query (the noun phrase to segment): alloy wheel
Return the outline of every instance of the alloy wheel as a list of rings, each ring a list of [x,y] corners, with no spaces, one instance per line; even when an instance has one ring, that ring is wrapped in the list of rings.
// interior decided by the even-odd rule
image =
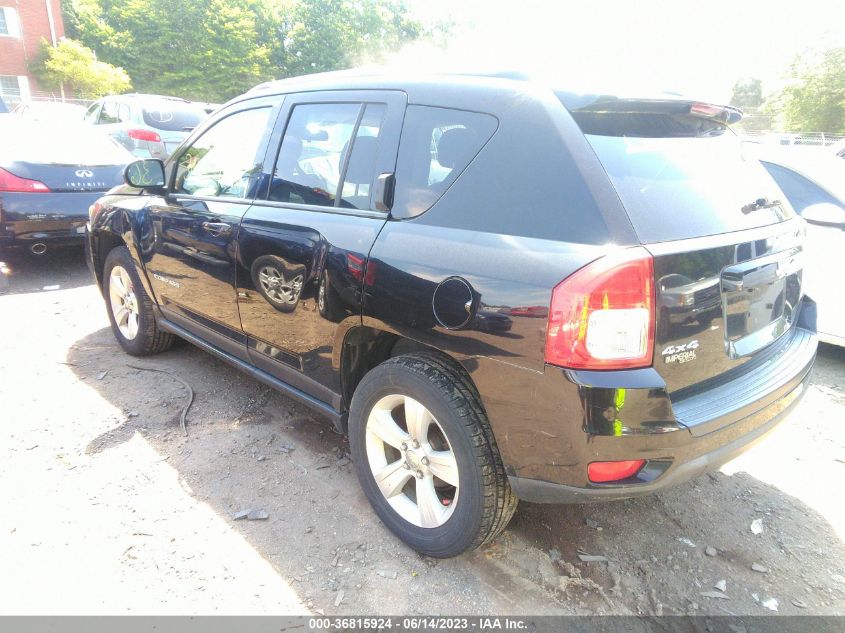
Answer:
[[[112,268],[109,279],[109,296],[112,313],[119,331],[128,340],[133,340],[137,336],[139,328],[139,307],[132,280],[125,268],[118,265]]]
[[[366,451],[370,469],[378,487],[392,508],[406,521],[423,528],[441,527],[453,514],[458,501],[459,475],[457,460],[444,431],[430,411],[422,404],[409,396],[395,394],[381,398],[370,411],[366,429]]]

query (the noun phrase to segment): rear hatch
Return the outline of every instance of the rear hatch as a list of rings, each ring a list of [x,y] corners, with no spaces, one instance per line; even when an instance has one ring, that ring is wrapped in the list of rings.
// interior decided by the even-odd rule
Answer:
[[[654,367],[663,377],[674,402],[752,370],[756,363],[769,356],[796,319],[801,295],[804,226],[758,161],[743,154],[742,144],[726,125],[740,118],[739,111],[675,98],[645,100],[559,95],[586,136],[612,182],[640,240],[653,255],[656,298]]]

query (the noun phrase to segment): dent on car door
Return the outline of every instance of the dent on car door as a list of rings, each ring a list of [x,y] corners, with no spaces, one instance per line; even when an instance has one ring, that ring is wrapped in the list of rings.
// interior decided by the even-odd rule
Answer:
[[[176,158],[174,180],[167,195],[154,199],[148,207],[149,225],[142,233],[147,235],[141,248],[154,292],[167,318],[193,331],[220,348],[239,357],[245,357],[244,337],[241,328],[234,286],[234,265],[240,220],[249,206],[260,177],[261,166],[269,136],[271,104],[229,112],[201,134]]]
[[[400,93],[373,92],[289,96],[279,122],[285,131],[278,154],[269,155],[265,171],[266,189],[243,218],[239,236],[238,299],[242,324],[247,337],[251,362],[298,388],[339,408],[340,404],[340,380],[331,352],[348,328],[361,323],[361,296],[369,251],[386,220],[386,212],[376,210],[376,189],[380,176],[393,173],[405,96]]]

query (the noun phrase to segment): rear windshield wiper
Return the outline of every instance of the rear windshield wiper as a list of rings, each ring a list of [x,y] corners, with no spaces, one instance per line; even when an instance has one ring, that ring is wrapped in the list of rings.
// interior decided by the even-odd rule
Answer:
[[[770,208],[781,205],[781,201],[776,200],[769,202],[767,198],[758,198],[758,199],[741,207],[741,211],[746,214],[759,210]]]

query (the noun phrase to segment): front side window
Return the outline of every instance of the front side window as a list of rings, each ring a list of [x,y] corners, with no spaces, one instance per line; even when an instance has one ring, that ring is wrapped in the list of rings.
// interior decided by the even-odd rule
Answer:
[[[7,7],[0,7],[0,35],[10,35],[10,31],[8,21],[6,15]]]
[[[195,140],[180,156],[176,173],[175,192],[199,196],[248,198],[251,182],[261,171],[262,156],[258,156],[261,142],[266,130],[271,110],[270,106],[237,112],[221,120]]]
[[[396,186],[392,210],[395,217],[411,217],[427,211],[453,183],[492,136],[497,127],[497,120],[490,115],[444,108],[412,105],[407,108],[400,144],[396,172]]]

